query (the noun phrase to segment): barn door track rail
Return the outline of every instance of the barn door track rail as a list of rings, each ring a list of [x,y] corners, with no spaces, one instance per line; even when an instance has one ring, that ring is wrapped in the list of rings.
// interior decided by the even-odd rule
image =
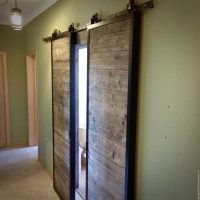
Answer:
[[[103,18],[105,19],[99,18],[98,13],[95,13],[91,18],[91,22],[86,24],[86,25],[81,26],[76,28],[75,27],[74,23],[70,24],[67,31],[61,32],[60,30],[56,29],[54,31],[51,36],[41,38],[46,43],[50,42],[53,40],[60,39],[60,38],[68,36],[70,32],[77,32],[82,31],[88,29],[86,28],[92,24],[98,23],[102,21],[104,21],[110,18],[117,17],[118,17],[121,15],[127,14],[127,11],[129,12],[133,11],[137,11],[142,12],[148,9],[154,8],[154,0],[152,0],[139,4],[137,4],[137,0],[130,0],[130,2],[127,6],[127,10],[126,10],[120,12],[110,16]]]

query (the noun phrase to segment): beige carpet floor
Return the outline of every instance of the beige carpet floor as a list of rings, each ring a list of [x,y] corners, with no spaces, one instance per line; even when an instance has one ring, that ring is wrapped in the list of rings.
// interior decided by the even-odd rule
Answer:
[[[50,177],[41,165],[37,160],[37,147],[33,147],[29,148],[4,149],[0,149],[0,200],[60,200],[56,194],[53,189],[52,183],[52,179]]]

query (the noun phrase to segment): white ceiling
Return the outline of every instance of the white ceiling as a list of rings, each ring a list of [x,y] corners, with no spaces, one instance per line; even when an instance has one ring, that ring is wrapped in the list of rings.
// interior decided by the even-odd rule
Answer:
[[[31,21],[47,9],[59,0],[17,0],[17,7],[21,9],[22,11],[23,21],[23,25],[25,25]],[[15,0],[7,0],[7,4],[2,6],[0,6],[0,24],[3,25],[10,25],[9,17],[10,15],[10,10],[15,7]],[[6,2],[6,0],[0,0],[0,4],[4,2]]]

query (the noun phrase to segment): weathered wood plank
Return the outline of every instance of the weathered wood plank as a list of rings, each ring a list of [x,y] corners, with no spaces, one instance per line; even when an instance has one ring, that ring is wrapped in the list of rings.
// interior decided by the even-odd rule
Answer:
[[[52,42],[52,59],[53,75],[52,73],[53,79],[53,113],[54,125],[53,129],[54,139],[54,147],[53,151],[54,155],[54,184],[57,191],[59,193],[63,200],[69,200],[70,198],[70,145],[69,138],[70,116],[70,112],[69,114],[70,108],[70,57],[69,42],[69,38],[61,38],[63,39],[56,40]]]
[[[68,169],[69,165],[70,156],[69,152],[70,153],[69,149],[70,145],[70,141],[68,140],[64,140],[66,139],[61,136],[56,131],[54,138],[55,136],[55,141],[54,145],[55,149],[54,153],[58,155],[54,158],[58,157],[58,158],[63,160],[63,161],[62,165],[66,165]]]
[[[116,130],[121,129],[125,129],[126,127],[127,114],[127,110],[124,109],[122,110],[116,107],[112,107],[106,106],[110,104],[103,103],[99,103],[92,101],[90,105],[89,103],[89,115],[92,116],[96,117],[98,119],[102,122],[106,122],[112,125],[114,126],[112,127],[116,127]],[[104,123],[100,124],[103,125],[103,124]],[[126,132],[126,130],[123,131]]]
[[[127,105],[127,92],[123,92],[114,90],[110,90],[102,88],[94,87],[96,88],[91,87],[90,90],[91,94],[90,92],[89,97],[90,101],[104,104],[109,104],[110,107],[117,107],[119,109],[126,109]]]
[[[121,70],[128,71],[127,66],[127,65],[129,61],[127,59],[121,60],[117,60],[117,58],[112,58],[108,57],[107,59],[105,58],[106,59],[101,58],[103,59],[96,61],[91,61],[90,65],[91,67],[91,69],[99,69],[108,70],[112,70],[116,69],[117,70]]]
[[[127,109],[128,87],[129,50],[130,32],[130,20],[128,19],[122,21],[100,27],[90,30],[90,44],[89,53],[90,57],[89,64],[89,117],[88,127],[89,145],[88,160],[89,164],[88,175],[88,192],[89,200],[120,200],[124,199],[125,185],[125,161],[126,147]]]
[[[117,144],[115,145],[121,146],[119,147],[125,148],[126,142],[126,135],[124,133],[124,129],[122,128],[118,129],[120,128],[114,126],[108,122],[101,120],[97,119],[99,118],[97,117],[90,116],[89,119],[89,131],[95,132],[96,134],[100,134],[111,140]]]
[[[99,195],[95,195],[102,200],[120,200],[124,199],[124,189],[123,191],[124,186],[116,180],[116,179],[106,172],[94,162],[91,162],[91,160],[89,160],[89,171],[90,171],[88,179],[90,185],[94,187],[89,189],[89,197],[90,195],[90,191],[94,191],[93,190]]]
[[[56,91],[53,95],[57,97],[53,99],[54,103],[54,104],[60,106],[58,105],[63,105],[62,108],[65,107],[64,112],[65,114],[66,110],[70,110],[68,109],[70,105],[70,101],[69,97],[70,91],[67,91],[63,90],[62,93],[64,93],[62,96],[60,92],[57,93]]]
[[[122,169],[121,170],[125,168],[125,149],[122,148],[116,144],[112,141],[105,137],[90,131],[89,134],[90,134],[89,141],[89,147],[90,157],[93,153],[96,155],[101,155],[105,157],[103,158],[102,156],[102,163],[104,160],[109,162],[111,161],[113,165],[118,166]],[[113,168],[115,167],[112,168],[115,170],[117,170]],[[109,168],[108,171],[110,171]],[[94,159],[96,159],[95,157]],[[105,164],[107,164],[106,162]]]
[[[125,150],[122,148],[118,146],[112,141],[99,135],[98,136],[92,132],[90,132],[91,138],[90,136],[89,145],[89,149],[90,157],[91,161],[95,162],[96,164],[109,174],[117,179],[117,181],[121,183],[122,184],[124,184],[124,179],[125,159]]]
[[[119,52],[97,52],[99,53],[95,52],[97,53],[93,52],[90,56],[90,63],[96,61],[101,60],[102,62],[107,59],[118,60],[122,59],[122,60],[126,61],[125,60],[127,57],[128,59],[129,53],[128,51],[121,51]]]
[[[67,111],[67,110],[63,112],[63,111],[65,107],[58,105],[59,106],[55,105],[54,106],[54,130],[55,132],[59,132],[61,136],[62,135],[66,140],[69,138],[69,120],[67,120],[67,118],[69,115],[69,111]],[[55,136],[55,133],[54,134]]]
[[[67,64],[68,64],[70,56],[69,45],[70,44],[69,37],[65,37],[67,38],[62,38],[58,40],[53,41],[52,44],[52,54],[53,62],[63,62],[63,61]],[[55,64],[54,67],[56,68]]]
[[[92,39],[95,38],[100,38],[102,36],[108,35],[110,34],[119,33],[126,30],[130,30],[130,28],[131,24],[130,19],[125,19],[127,20],[123,20],[119,22],[112,24],[110,24],[97,28],[91,30],[90,38]]]
[[[120,51],[128,51],[130,43],[129,45],[130,30],[126,31],[125,31],[118,33],[107,35],[100,35],[99,39],[97,40],[94,38],[90,40],[90,48],[92,48],[93,52],[97,52]]]
[[[116,90],[123,91],[127,92],[128,84],[128,71],[114,70],[102,70],[90,69],[90,74],[89,79],[90,87],[97,87],[101,88],[110,89]]]
[[[70,193],[69,193],[67,188],[71,187],[69,185],[69,180],[61,175],[63,174],[59,172],[58,168],[55,168],[55,172],[53,173],[55,173],[54,184],[56,185],[56,189],[59,193],[59,194],[62,198],[64,200],[69,200],[70,198]]]
[[[128,47],[129,48],[127,44],[125,44],[120,46],[115,45],[117,46],[113,46],[109,45],[111,46],[106,45],[103,47],[98,47],[94,46],[94,52],[97,53],[101,53],[109,51],[110,52],[121,52],[128,51]],[[92,48],[91,45],[90,48]]]
[[[89,121],[90,123],[89,128],[92,130],[96,130],[97,134],[99,132],[103,132],[104,134],[108,133],[110,137],[113,137],[113,140],[117,140],[119,144],[121,144],[123,146],[125,145],[126,135],[126,130],[125,132],[124,127],[126,127],[126,125],[121,126],[117,126],[111,122],[109,121],[103,120],[98,118],[98,116],[95,117],[93,116],[90,117],[91,120]]]

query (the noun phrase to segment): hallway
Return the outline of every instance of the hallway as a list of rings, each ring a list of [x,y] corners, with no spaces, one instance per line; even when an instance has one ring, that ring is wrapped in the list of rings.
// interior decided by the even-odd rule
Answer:
[[[0,199],[5,200],[57,200],[59,199],[53,189],[52,185],[53,181],[41,165],[37,160],[37,147],[31,147],[27,148],[23,148],[7,149],[0,150]]]

